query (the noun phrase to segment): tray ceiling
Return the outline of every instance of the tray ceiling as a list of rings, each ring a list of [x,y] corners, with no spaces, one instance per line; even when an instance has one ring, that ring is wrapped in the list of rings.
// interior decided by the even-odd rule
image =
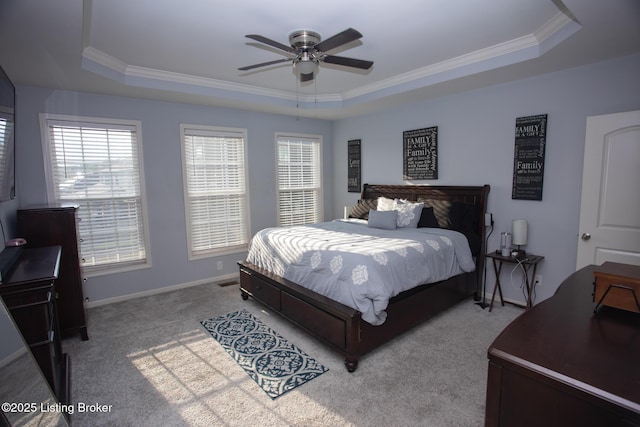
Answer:
[[[391,7],[383,2],[326,0],[318,4],[282,0],[275,2],[244,0],[241,6],[233,2],[185,0],[178,3],[153,0],[60,0],[51,3],[38,0],[2,1],[0,8],[0,39],[13,41],[0,44],[0,64],[17,84],[166,100],[331,119],[356,115],[419,100],[640,52],[640,2],[633,0],[598,1],[594,0],[494,0],[487,2],[464,0],[398,0]],[[327,38],[351,26],[363,34],[363,38],[329,53],[374,61],[374,66],[366,72],[323,62],[313,81],[300,83],[289,63],[240,72],[238,67],[284,58],[283,52],[245,38],[245,34],[259,34],[288,45],[288,33],[301,28],[314,30]]]

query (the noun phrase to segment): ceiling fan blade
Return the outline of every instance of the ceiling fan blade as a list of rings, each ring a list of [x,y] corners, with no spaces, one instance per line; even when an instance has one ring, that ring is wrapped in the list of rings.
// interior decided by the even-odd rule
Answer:
[[[327,55],[322,58],[323,62],[340,65],[362,69],[368,69],[372,67],[373,63],[372,61],[363,60],[331,55]]]
[[[310,73],[306,74],[300,74],[300,80],[301,82],[305,82],[310,81],[314,79],[314,73]]]
[[[362,36],[362,34],[356,30],[352,28],[348,28],[348,29],[329,38],[315,45],[315,49],[322,52],[326,52],[337,47],[356,40],[360,39]]]
[[[250,34],[245,36],[246,37],[260,42],[271,46],[290,53],[296,53],[296,50],[291,47],[278,42],[263,36],[255,34]]]
[[[282,59],[261,63],[252,65],[239,68],[238,69],[238,70],[243,71],[251,70],[252,69],[265,66],[272,65],[289,61],[293,61],[292,60],[291,58],[284,58],[286,59]]]

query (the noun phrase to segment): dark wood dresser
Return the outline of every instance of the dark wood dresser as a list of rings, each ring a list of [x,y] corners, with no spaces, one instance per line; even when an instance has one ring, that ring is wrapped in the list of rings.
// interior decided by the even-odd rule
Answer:
[[[0,294],[47,381],[58,399],[62,403],[70,403],[70,358],[63,353],[58,318],[56,281],[58,276],[61,254],[61,248],[57,246],[26,249],[18,248],[7,248],[8,251],[21,251],[9,272],[0,284]]]
[[[58,245],[62,246],[62,253],[59,276],[57,283],[59,295],[58,305],[60,316],[60,326],[63,336],[68,336],[79,333],[83,340],[88,340],[88,335],[78,248],[76,206],[45,206],[17,210],[18,235],[26,239],[28,248]]]
[[[574,273],[561,284],[555,295],[525,312],[508,326],[496,339],[488,350],[489,361],[485,421],[486,426],[640,426],[640,314],[602,306],[595,314],[593,298],[595,266],[588,266]]]

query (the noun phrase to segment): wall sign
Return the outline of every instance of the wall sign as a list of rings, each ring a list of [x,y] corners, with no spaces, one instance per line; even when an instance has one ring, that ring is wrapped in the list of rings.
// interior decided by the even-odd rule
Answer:
[[[437,151],[437,139],[438,127],[434,127],[412,130],[403,132],[403,180],[417,180],[438,179]]]
[[[512,199],[537,200],[542,200],[543,181],[545,157],[546,136],[547,114],[518,118],[516,119],[515,134],[515,142],[513,176],[512,191]]]
[[[348,143],[348,192],[361,192],[361,140],[349,140]]]

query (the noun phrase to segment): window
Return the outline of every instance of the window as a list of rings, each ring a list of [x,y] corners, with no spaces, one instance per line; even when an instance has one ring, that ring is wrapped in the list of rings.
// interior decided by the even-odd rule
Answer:
[[[245,146],[246,130],[189,125],[181,125],[185,204],[190,257],[200,257],[246,251],[249,238],[248,201],[246,179],[246,171]]]
[[[15,194],[14,191],[14,146],[13,142],[14,134],[14,125],[13,116],[11,113],[3,111],[3,107],[0,107],[0,201],[5,201],[13,198]]]
[[[41,118],[49,201],[62,204],[75,204],[79,206],[77,213],[78,217],[79,251],[85,272],[96,272],[106,270],[136,268],[148,263],[148,242],[145,224],[145,210],[143,192],[140,122],[46,115],[42,113]]]
[[[276,134],[277,146],[277,174],[278,196],[278,217],[279,225],[303,225],[322,221],[321,151],[321,137],[309,135],[305,136],[281,134]]]

